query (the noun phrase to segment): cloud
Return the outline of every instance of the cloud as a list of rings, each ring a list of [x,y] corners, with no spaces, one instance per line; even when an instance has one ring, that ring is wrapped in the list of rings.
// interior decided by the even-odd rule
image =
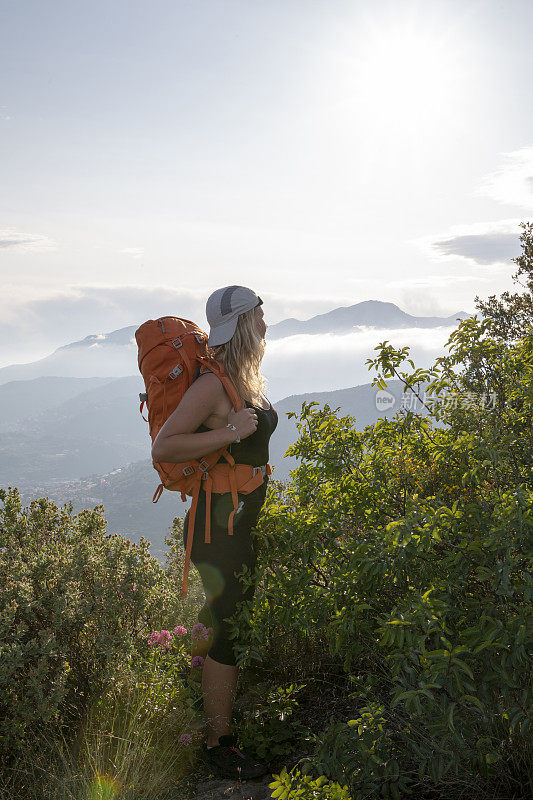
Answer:
[[[446,240],[435,242],[435,246],[443,255],[458,255],[475,263],[485,265],[510,262],[514,258],[520,254],[519,234],[501,233],[488,233],[483,235],[466,235],[453,237]]]
[[[475,313],[468,292],[463,292],[463,299],[458,302],[456,297],[452,307],[450,307],[449,293],[441,291],[469,283],[478,287],[481,281],[489,281],[490,277],[467,275],[443,274],[432,274],[392,281],[387,284],[387,289],[390,293],[397,292],[399,299],[398,304],[404,311],[415,316],[437,316],[448,317],[460,311]],[[443,298],[447,301],[444,305]]]
[[[57,291],[40,297],[25,297],[18,292],[0,300],[0,364],[10,364],[22,361],[32,361],[47,355],[58,347],[82,339],[91,334],[102,334],[124,327],[140,323],[147,319],[165,315],[177,315],[199,320],[203,317],[204,293],[177,289],[172,287],[110,286],[84,286],[68,286],[62,291]],[[19,325],[22,318],[25,325]]]
[[[451,274],[443,274],[441,275],[436,274],[432,275],[426,275],[395,281],[390,281],[386,284],[388,288],[402,288],[407,289],[430,288],[439,288],[448,287],[457,283],[475,280],[474,276],[459,276]],[[428,315],[427,306],[425,306],[423,314]]]
[[[375,369],[369,370],[365,361],[369,358],[376,358],[376,346],[385,340],[395,347],[409,346],[411,356],[419,368],[429,367],[437,356],[445,353],[444,345],[455,326],[449,326],[424,330],[422,336],[420,327],[400,330],[360,326],[346,334],[340,335],[331,334],[319,335],[302,334],[267,342],[262,371],[266,378],[268,395],[274,403],[287,396],[304,392],[327,391],[369,383],[376,374]],[[36,377],[40,374],[69,375],[73,377],[137,375],[136,341],[122,337],[109,337],[108,346],[102,347],[99,341],[85,342],[82,348],[61,348],[54,360],[27,372],[17,372],[16,379]]]
[[[485,177],[474,194],[491,198],[501,203],[521,206],[533,212],[533,145],[502,154],[505,160],[503,165]]]
[[[513,259],[521,253],[520,235],[523,231],[520,227],[521,218],[453,226],[445,234],[428,236],[420,238],[416,242],[432,260],[437,261],[458,257],[465,259],[469,264],[482,266],[493,265],[510,265]]]
[[[413,241],[433,260],[445,260],[451,258],[460,257],[473,266],[510,265],[513,259],[521,253],[520,235],[522,231],[519,225],[527,219],[517,218],[455,226],[441,234],[426,236]],[[480,186],[474,191],[474,195],[488,197],[500,203],[521,206],[533,213],[533,145],[503,154],[505,163],[483,179]]]
[[[46,236],[23,233],[9,229],[4,229],[0,231],[0,249],[15,249],[21,252],[28,252],[32,253],[39,252],[45,252],[57,249],[56,243]]]
[[[398,278],[384,281],[374,277],[354,278],[348,281],[354,284],[357,299],[342,303],[337,305],[349,305],[362,299],[378,299],[394,303],[407,313],[417,316],[438,316],[447,317],[461,310],[473,313],[473,301],[474,289],[479,288],[480,281],[490,281],[490,276],[475,274],[458,276],[456,270],[439,274],[421,274],[406,278],[401,271],[397,271]],[[430,252],[429,259],[437,260],[428,243],[426,248]],[[420,245],[419,239],[415,244]]]
[[[129,326],[137,326],[147,319],[167,315],[176,315],[195,320],[207,333],[208,327],[205,318],[205,300],[214,287],[207,291],[204,287],[192,290],[166,286],[73,286],[45,297],[27,299],[11,296],[5,304],[4,314],[0,314],[0,366],[36,360],[65,345],[92,335],[91,350],[95,357],[88,366],[83,359],[76,365],[76,351],[69,350],[74,368],[79,367],[82,375],[123,375],[136,373],[135,342],[112,349],[101,346],[102,335]],[[347,334],[318,336],[299,335],[280,340],[268,341],[263,366],[272,397],[277,399],[299,392],[330,390],[369,382],[375,374],[368,370],[365,360],[376,356],[374,349],[379,342],[387,339],[395,346],[411,345],[413,358],[418,366],[429,366],[443,350],[443,345],[453,327],[425,329],[422,337],[420,328],[399,330],[371,329],[363,326]],[[295,298],[271,295],[261,291],[267,307],[272,310],[272,322],[292,316],[306,318],[320,312],[351,303],[348,298],[322,298],[325,308],[314,298]]]
[[[262,369],[268,380],[268,392],[272,401],[294,394],[313,391],[327,391],[370,383],[377,373],[365,363],[367,358],[376,358],[378,352],[373,349],[387,339],[389,344],[398,348],[409,345],[410,355],[418,368],[428,367],[433,364],[436,357],[447,352],[443,346],[456,326],[424,329],[422,333],[420,328],[404,329],[378,329],[361,326],[355,331],[341,335],[330,334],[322,335],[296,335],[267,343]]]

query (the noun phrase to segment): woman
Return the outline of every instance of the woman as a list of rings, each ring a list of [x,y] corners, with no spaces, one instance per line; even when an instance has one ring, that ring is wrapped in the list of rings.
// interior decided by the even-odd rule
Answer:
[[[245,404],[244,408],[236,412],[218,377],[209,371],[199,375],[189,388],[177,408],[164,424],[153,444],[152,456],[155,461],[198,459],[226,445],[236,462],[256,466],[267,465],[269,458],[269,440],[279,421],[276,411],[263,394],[265,380],[260,371],[265,345],[266,326],[261,298],[247,287],[229,286],[217,290],[207,300],[206,313],[210,328],[208,343],[213,355],[223,366]],[[203,699],[208,731],[205,758],[224,777],[248,778],[257,777],[268,772],[268,767],[253,760],[237,747],[237,739],[231,729],[231,719],[238,679],[238,669],[226,620],[236,612],[238,603],[252,599],[256,588],[253,583],[245,592],[235,573],[242,572],[245,565],[254,573],[257,559],[257,543],[254,528],[265,500],[269,476],[265,474],[263,484],[249,494],[239,494],[239,511],[234,514],[233,536],[228,535],[228,517],[233,509],[231,493],[213,494],[211,502],[211,543],[204,542],[206,492],[200,492],[195,520],[191,559],[200,573],[207,600],[198,617],[206,627],[213,627],[213,642],[205,659],[202,675]],[[189,515],[187,511],[183,528],[184,548]]]

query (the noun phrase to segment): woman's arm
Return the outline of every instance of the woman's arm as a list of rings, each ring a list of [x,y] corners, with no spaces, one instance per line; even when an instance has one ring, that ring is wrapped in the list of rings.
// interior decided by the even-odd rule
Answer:
[[[178,434],[166,437],[160,446],[157,436],[152,449],[152,459],[157,462],[180,463],[194,459],[198,459],[232,443],[237,438],[237,434],[233,429],[225,427],[198,433]]]
[[[199,458],[235,441],[238,435],[233,429],[225,427],[199,433],[193,432],[213,414],[219,411],[225,391],[220,379],[212,373],[206,373],[193,382],[174,411],[164,423],[152,445],[152,459],[157,462],[179,463]]]

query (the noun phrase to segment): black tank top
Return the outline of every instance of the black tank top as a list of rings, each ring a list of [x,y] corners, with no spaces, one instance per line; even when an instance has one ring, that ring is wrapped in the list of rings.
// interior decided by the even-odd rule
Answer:
[[[256,409],[258,420],[258,426],[254,433],[239,442],[234,442],[228,446],[228,450],[237,463],[246,464],[257,466],[267,464],[269,459],[269,441],[278,424],[278,415],[271,402],[269,409],[253,406],[249,401],[245,401],[245,406]],[[213,430],[202,424],[196,431],[198,433]]]
[[[228,446],[228,450],[237,463],[246,464],[257,466],[267,464],[269,459],[269,441],[278,424],[278,415],[271,403],[268,411],[245,401],[246,407],[252,407],[257,411],[258,425],[254,433],[239,442],[234,442]],[[203,432],[213,430],[201,424],[196,432]]]

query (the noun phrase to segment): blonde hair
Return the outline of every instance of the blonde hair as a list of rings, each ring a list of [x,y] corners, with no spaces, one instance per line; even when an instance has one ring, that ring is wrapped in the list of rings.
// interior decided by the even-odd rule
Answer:
[[[229,342],[209,348],[209,354],[222,364],[226,373],[232,381],[241,399],[249,402],[253,405],[264,405],[260,395],[266,391],[266,379],[259,370],[265,349],[264,339],[258,334],[255,324],[256,308],[239,315],[236,330]]]

